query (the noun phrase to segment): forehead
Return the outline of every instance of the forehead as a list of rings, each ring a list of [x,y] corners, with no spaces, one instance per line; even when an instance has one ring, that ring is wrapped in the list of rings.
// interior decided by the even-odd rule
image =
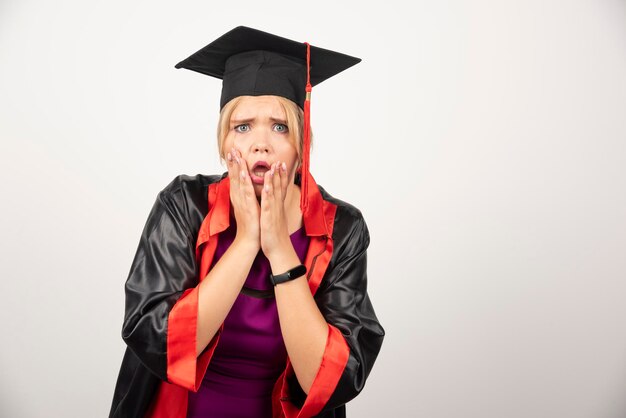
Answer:
[[[267,96],[243,96],[232,113],[231,120],[249,119],[256,118],[261,118],[286,119],[286,113],[277,96]]]

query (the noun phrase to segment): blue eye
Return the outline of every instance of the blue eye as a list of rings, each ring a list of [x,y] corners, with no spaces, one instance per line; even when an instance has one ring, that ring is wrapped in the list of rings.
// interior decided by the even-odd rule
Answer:
[[[278,132],[284,133],[288,132],[288,128],[287,125],[279,123],[278,123],[274,125],[274,129]]]
[[[250,128],[248,124],[242,124],[234,127],[234,130],[238,132],[243,133],[249,131]]]

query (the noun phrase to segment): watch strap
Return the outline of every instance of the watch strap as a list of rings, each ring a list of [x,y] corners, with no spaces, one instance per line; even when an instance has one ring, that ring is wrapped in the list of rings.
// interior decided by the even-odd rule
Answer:
[[[270,280],[274,286],[281,283],[295,279],[302,276],[302,275],[306,274],[307,270],[304,265],[300,264],[284,273],[278,275],[274,275],[270,274]]]

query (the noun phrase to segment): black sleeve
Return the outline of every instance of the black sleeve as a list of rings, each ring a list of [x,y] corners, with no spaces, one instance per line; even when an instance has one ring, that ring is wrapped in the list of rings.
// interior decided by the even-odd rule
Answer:
[[[367,250],[370,241],[369,230],[360,212],[349,236],[342,248],[337,249],[338,254],[336,262],[331,264],[325,278],[326,283],[316,293],[315,298],[319,308],[328,323],[338,328],[348,344],[350,352],[348,361],[342,373],[336,388],[328,401],[320,413],[339,407],[357,396],[362,390],[381,348],[385,333],[376,315],[367,291]]]
[[[162,380],[167,381],[167,321],[169,312],[186,289],[195,286],[197,279],[197,270],[194,240],[189,232],[179,193],[164,190],[159,193],[146,222],[125,285],[125,313],[122,330],[122,338],[133,352],[150,371]]]

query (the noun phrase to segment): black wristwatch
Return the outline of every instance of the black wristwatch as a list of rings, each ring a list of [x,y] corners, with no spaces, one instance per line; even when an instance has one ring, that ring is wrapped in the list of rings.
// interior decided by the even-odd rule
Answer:
[[[306,274],[307,270],[305,266],[301,264],[291,269],[284,273],[277,275],[272,275],[270,272],[270,279],[271,283],[275,286],[278,284],[295,279],[305,274]]]

